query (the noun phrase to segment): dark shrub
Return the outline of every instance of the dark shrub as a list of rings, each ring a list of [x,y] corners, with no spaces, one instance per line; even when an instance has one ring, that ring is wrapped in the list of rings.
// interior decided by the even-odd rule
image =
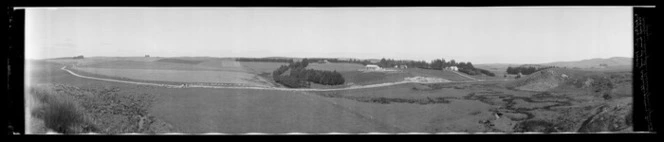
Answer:
[[[60,95],[54,92],[48,91],[39,91],[33,89],[32,93],[42,104],[42,106],[33,111],[33,115],[37,118],[43,119],[44,125],[48,128],[60,133],[75,133],[74,129],[78,126],[83,124],[84,120],[76,105],[69,96]]]

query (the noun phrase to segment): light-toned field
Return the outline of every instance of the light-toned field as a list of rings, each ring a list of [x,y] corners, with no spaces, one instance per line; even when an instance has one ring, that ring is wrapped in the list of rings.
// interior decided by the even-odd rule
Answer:
[[[453,81],[471,81],[471,79],[466,78],[455,73],[448,71],[434,70],[430,70],[415,68],[410,68],[406,69],[397,69],[401,72],[370,72],[352,71],[340,72],[344,77],[347,83],[345,84],[363,85],[376,84],[394,82],[404,81],[405,77],[418,77],[416,76],[425,77],[441,78],[443,79]]]
[[[349,71],[359,71],[357,70],[362,69],[366,68],[364,66],[360,64],[348,63],[326,63],[322,64],[318,63],[310,63],[307,67],[307,69],[323,70],[330,71],[344,72]]]
[[[453,81],[471,81],[471,79],[464,77],[456,73],[450,72],[452,71],[442,70],[432,70],[416,68],[407,68],[409,69],[404,69],[404,72],[406,72],[412,75],[413,76],[434,77],[436,77],[441,78]]]
[[[288,65],[288,63],[270,62],[240,62],[241,65],[245,67],[244,68],[257,74],[266,73],[271,73],[278,68],[283,65]]]
[[[275,86],[269,82],[269,78],[265,78],[258,75],[262,73],[270,73],[285,63],[246,62],[238,62],[233,59],[221,58],[149,58],[129,57],[125,58],[107,57],[93,57],[80,60],[69,59],[47,60],[50,62],[65,64],[75,64],[78,71],[122,79],[122,78],[134,80],[192,83],[221,83],[244,84],[251,86]]]
[[[341,73],[344,78],[346,82],[346,84],[363,85],[376,84],[392,82],[396,82],[403,81],[405,77],[412,77],[412,75],[405,73],[395,73],[373,72],[369,72],[353,71],[349,71],[347,72],[341,72]]]
[[[172,70],[160,70],[138,69],[121,69],[99,68],[76,68],[78,70],[90,73],[108,76],[119,77],[140,80],[157,81],[180,82],[198,82],[221,83],[230,83],[253,84],[258,83],[251,81],[255,75],[247,73],[242,72],[220,71],[194,71]]]
[[[182,64],[162,62],[151,62],[137,61],[121,60],[116,61],[110,61],[102,62],[80,66],[78,67],[89,68],[94,68],[117,69],[133,69],[156,70],[184,70],[184,71],[188,70],[192,71],[199,70],[224,70],[220,67],[206,66],[191,64]],[[235,71],[242,71],[234,68],[226,68],[226,70]]]

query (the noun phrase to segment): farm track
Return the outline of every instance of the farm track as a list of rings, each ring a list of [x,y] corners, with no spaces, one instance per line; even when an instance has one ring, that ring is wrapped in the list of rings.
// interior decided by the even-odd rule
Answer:
[[[304,89],[286,88],[264,87],[240,87],[218,86],[196,85],[187,85],[187,87],[180,85],[174,85],[154,83],[143,82],[131,81],[120,80],[114,79],[101,78],[85,76],[77,74],[66,68],[64,65],[61,69],[77,77],[95,80],[114,82],[131,84],[157,86],[171,88],[204,88],[227,89],[244,89],[267,90],[290,91],[333,91],[346,90],[361,89],[381,87],[411,83],[431,84],[442,83],[449,83],[472,82],[481,82],[481,80],[473,79],[473,81],[459,81],[437,82],[423,82],[405,81],[386,83],[367,85],[355,87],[342,88],[324,89]]]

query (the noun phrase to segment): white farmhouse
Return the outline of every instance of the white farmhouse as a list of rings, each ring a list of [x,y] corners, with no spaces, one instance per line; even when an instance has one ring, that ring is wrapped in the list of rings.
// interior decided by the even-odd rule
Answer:
[[[378,70],[381,68],[377,65],[375,65],[369,64],[364,67],[368,70]]]
[[[458,71],[458,67],[454,66],[449,66],[451,67],[446,67],[447,70],[456,71]]]

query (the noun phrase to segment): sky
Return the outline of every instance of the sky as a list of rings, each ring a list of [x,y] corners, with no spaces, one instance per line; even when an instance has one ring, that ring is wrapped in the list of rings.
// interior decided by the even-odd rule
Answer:
[[[26,59],[37,59],[78,56],[143,56],[147,54],[160,57],[198,56],[221,57],[317,57],[374,59],[387,58],[416,60],[451,59],[479,64],[486,63],[541,63],[615,57],[632,57],[633,52],[632,35],[632,7],[416,7],[406,8],[29,8],[26,12]]]

